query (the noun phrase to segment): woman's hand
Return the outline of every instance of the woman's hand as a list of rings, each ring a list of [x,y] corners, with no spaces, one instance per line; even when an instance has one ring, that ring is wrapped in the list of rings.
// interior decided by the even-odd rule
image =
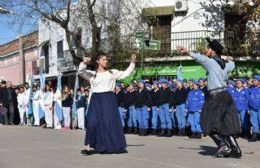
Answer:
[[[89,57],[85,57],[84,55],[83,59],[83,63],[87,65],[88,64],[91,62],[91,58]]]
[[[135,63],[136,61],[136,54],[134,52],[131,56],[131,63]]]

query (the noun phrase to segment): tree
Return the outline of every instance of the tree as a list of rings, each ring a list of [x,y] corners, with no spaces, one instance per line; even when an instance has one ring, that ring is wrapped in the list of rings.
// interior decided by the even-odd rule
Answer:
[[[141,19],[133,24],[127,22],[128,18],[135,19],[140,18],[140,14],[141,8],[140,1],[136,0],[2,0],[0,5],[11,11],[11,15],[14,22],[22,21],[23,22],[31,18],[40,19],[46,22],[53,22],[55,23],[64,29],[69,50],[73,59],[74,65],[77,65],[82,58],[82,56],[87,54],[95,56],[100,48],[101,42],[101,31],[107,32],[107,38],[112,45],[110,49],[114,55],[116,51],[121,49],[119,45],[121,32],[122,23],[126,27],[128,27],[128,33],[134,32],[138,26]],[[84,27],[88,22],[91,27],[91,38],[92,40],[91,51],[82,43],[81,34]],[[76,43],[76,50],[74,47],[73,43]],[[84,21],[87,22],[84,26]]]
[[[259,47],[259,40],[257,37],[257,24],[260,20],[260,11],[259,0],[254,0],[250,1],[246,0],[239,1],[233,0],[235,1],[221,0],[208,0],[210,1],[201,2],[202,6],[208,14],[206,13],[203,15],[206,19],[205,27],[209,28],[213,28],[217,32],[222,31],[224,32],[226,48],[228,54],[239,56],[257,55],[257,44]],[[224,15],[224,17],[222,18],[216,15]],[[223,28],[223,19],[226,25]]]

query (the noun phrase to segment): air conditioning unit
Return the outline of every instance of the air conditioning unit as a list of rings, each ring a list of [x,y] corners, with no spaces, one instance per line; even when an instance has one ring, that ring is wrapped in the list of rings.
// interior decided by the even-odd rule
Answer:
[[[175,12],[186,12],[188,9],[188,4],[187,0],[175,0]]]

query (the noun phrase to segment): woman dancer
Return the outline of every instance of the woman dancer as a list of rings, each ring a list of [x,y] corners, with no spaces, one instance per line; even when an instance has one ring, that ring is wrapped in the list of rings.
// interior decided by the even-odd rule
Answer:
[[[86,123],[86,134],[85,141],[86,149],[82,150],[81,153],[87,155],[98,153],[106,154],[109,153],[127,153],[126,148],[126,143],[124,134],[118,110],[118,107],[116,97],[113,92],[115,88],[116,81],[124,78],[130,75],[134,71],[135,67],[136,55],[132,53],[130,66],[125,71],[121,71],[114,69],[108,71],[108,57],[104,54],[97,54],[97,58],[95,60],[95,71],[86,70],[87,66],[91,59],[85,56],[84,59],[81,63],[79,67],[79,75],[90,82],[91,86],[92,93],[87,114]]]

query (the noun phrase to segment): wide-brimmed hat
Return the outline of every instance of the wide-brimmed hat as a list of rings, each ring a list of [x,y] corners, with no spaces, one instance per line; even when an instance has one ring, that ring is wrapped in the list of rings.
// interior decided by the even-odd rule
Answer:
[[[224,48],[222,44],[216,40],[215,39],[211,41],[210,38],[206,38],[206,39],[208,43],[208,47],[210,48],[218,54],[222,54],[222,52]]]

